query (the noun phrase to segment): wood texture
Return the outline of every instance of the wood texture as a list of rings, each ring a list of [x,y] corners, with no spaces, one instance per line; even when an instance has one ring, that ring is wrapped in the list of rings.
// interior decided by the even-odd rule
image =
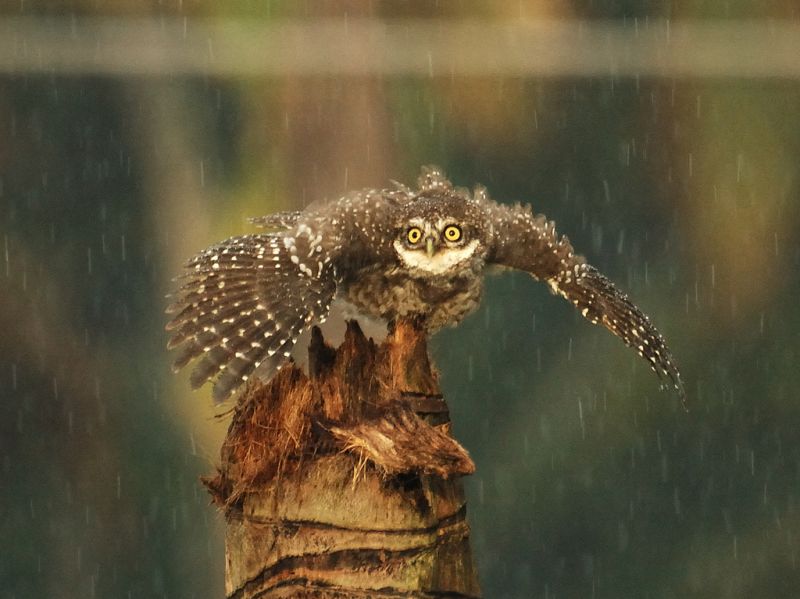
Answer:
[[[333,350],[315,329],[310,346],[309,376],[293,366],[285,366],[270,383],[252,383],[238,402],[222,452],[222,462],[217,475],[204,481],[226,515],[226,596],[232,598],[479,597],[480,592],[470,547],[464,495],[459,476],[475,471],[469,455],[449,434],[449,417],[427,354],[425,333],[412,321],[398,323],[380,346],[365,338],[356,323],[350,321],[343,345]]]

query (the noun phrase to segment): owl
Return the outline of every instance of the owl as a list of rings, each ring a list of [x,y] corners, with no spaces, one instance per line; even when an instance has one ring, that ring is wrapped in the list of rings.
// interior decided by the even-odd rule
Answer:
[[[664,340],[653,324],[613,283],[575,253],[567,237],[556,234],[554,223],[522,206],[494,203],[481,185],[471,192],[453,186],[437,167],[423,167],[416,190],[396,182],[391,189],[355,191],[335,201],[296,212],[284,212],[253,219],[252,223],[265,229],[264,233],[234,237],[207,249],[190,260],[175,302],[166,310],[173,315],[166,329],[171,333],[168,347],[177,350],[174,371],[195,361],[190,380],[194,389],[212,380],[214,401],[222,402],[235,393],[258,368],[258,375],[268,379],[287,361],[301,332],[325,321],[334,300],[346,303],[357,313],[389,323],[401,317],[413,317],[429,332],[458,323],[479,306],[486,269],[496,266],[520,270],[547,284],[551,291],[571,302],[590,323],[600,324],[645,358],[658,376],[672,384],[682,399],[686,397],[678,368]]]

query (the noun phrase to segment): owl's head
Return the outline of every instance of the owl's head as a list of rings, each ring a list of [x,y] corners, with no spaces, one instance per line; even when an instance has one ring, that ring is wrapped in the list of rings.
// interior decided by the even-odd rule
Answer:
[[[408,269],[427,275],[446,275],[474,265],[475,261],[484,257],[486,246],[480,209],[467,195],[447,190],[439,190],[435,193],[422,194],[404,207],[397,224],[393,247],[401,263]]]

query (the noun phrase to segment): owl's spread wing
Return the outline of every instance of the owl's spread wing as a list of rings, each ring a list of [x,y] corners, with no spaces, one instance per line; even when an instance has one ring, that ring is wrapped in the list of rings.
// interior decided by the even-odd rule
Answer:
[[[568,300],[593,324],[601,324],[646,359],[659,377],[669,380],[685,404],[685,393],[679,371],[663,337],[645,314],[640,311],[612,282],[587,263],[582,256],[575,255],[567,236],[557,237],[554,222],[549,222],[542,216],[535,216],[528,207],[487,204],[488,216],[494,227],[494,243],[487,260],[493,263],[525,271],[548,284],[552,291]]]
[[[286,359],[301,332],[313,323],[325,320],[337,286],[327,264],[319,259],[312,235],[294,237],[272,234],[233,237],[206,250],[189,261],[183,284],[177,294],[178,298],[167,310],[173,317],[166,329],[172,334],[168,347],[179,349],[172,369],[177,370],[198,359],[191,376],[191,386],[196,389],[209,380],[214,380],[213,395],[215,402],[223,402],[260,366],[270,376]]]

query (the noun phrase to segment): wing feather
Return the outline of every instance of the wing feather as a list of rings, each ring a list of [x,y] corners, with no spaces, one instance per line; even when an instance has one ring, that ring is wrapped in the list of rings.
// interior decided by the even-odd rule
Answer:
[[[299,334],[313,323],[324,320],[336,290],[335,280],[327,270],[305,268],[296,256],[308,250],[309,241],[279,234],[263,234],[232,238],[208,249],[191,259],[187,265],[188,272],[174,302],[166,310],[174,316],[165,328],[172,333],[168,347],[178,349],[173,367],[176,371],[197,359],[189,381],[194,389],[210,380],[214,381],[213,396],[216,403],[226,400],[246,381],[257,367],[270,377],[287,358]]]
[[[248,222],[257,226],[257,227],[275,230],[284,230],[293,229],[302,217],[302,212],[294,211],[284,211],[258,217],[248,218]]]
[[[529,207],[509,206],[486,202],[487,215],[494,227],[494,239],[492,249],[488,257],[489,262],[525,271],[548,284],[552,292],[561,296],[574,305],[584,317],[594,324],[600,324],[645,358],[659,377],[668,380],[676,390],[685,406],[685,391],[677,365],[663,337],[647,316],[636,306],[613,283],[585,261],[584,256],[576,255],[567,236],[557,236],[554,223],[539,215],[534,215]]]

